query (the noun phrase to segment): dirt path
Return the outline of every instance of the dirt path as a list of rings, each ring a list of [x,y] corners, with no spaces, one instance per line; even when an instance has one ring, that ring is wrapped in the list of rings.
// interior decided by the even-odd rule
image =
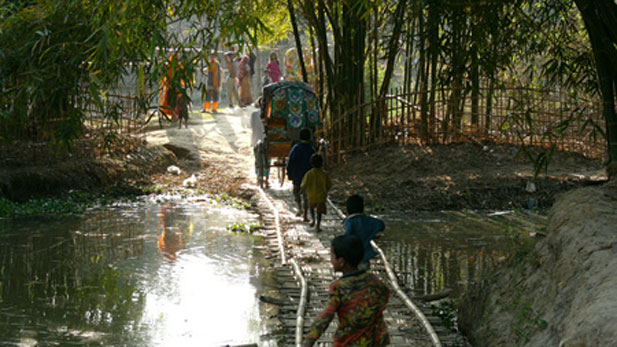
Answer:
[[[251,130],[249,121],[251,112],[256,111],[254,107],[228,109],[226,108],[213,115],[194,112],[191,115],[188,128],[177,129],[177,123],[166,124],[163,129],[153,128],[147,132],[147,143],[154,145],[162,145],[176,154],[182,172],[178,175],[163,173],[154,177],[155,181],[168,187],[181,186],[183,181],[194,174],[197,179],[196,187],[206,192],[227,193],[237,194],[243,183],[254,182],[253,159],[252,149],[250,145]]]

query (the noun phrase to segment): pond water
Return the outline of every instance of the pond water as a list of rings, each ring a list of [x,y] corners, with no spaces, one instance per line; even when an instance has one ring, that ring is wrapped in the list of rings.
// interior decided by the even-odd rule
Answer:
[[[391,264],[403,288],[412,295],[422,295],[438,293],[448,289],[452,290],[451,297],[458,297],[465,289],[470,282],[477,281],[484,272],[497,266],[504,260],[514,254],[518,241],[533,241],[529,234],[544,230],[547,218],[545,214],[525,211],[484,212],[464,211],[449,211],[451,212],[389,215],[381,216],[386,222],[386,232],[377,241]]]
[[[85,216],[64,218],[57,220],[0,221],[0,346],[68,345],[187,346],[220,346],[258,342],[265,329],[261,319],[258,298],[266,267],[259,238],[226,231],[226,226],[235,222],[255,223],[255,217],[242,210],[197,203],[181,205],[177,204],[145,203],[134,205],[118,206],[90,212]]]

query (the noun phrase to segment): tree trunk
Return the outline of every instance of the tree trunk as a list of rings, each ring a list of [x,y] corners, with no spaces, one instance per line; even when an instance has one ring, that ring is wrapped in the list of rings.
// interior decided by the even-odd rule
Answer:
[[[430,66],[431,88],[429,101],[430,109],[428,122],[429,126],[429,141],[432,142],[435,136],[435,132],[437,127],[436,101],[437,87],[437,66],[439,54],[439,27],[436,4],[431,4],[429,8],[429,21],[428,26],[430,31],[429,35],[430,47],[430,52],[431,59]],[[424,74],[428,76],[428,73]]]
[[[617,43],[617,29],[615,29],[615,20],[617,20],[617,5],[613,2],[596,0],[592,1],[578,0],[574,0],[580,11],[588,33],[596,62],[596,67],[599,79],[603,105],[603,113],[606,123],[606,134],[609,163],[617,163],[617,114],[615,108],[615,102],[617,98],[617,50],[615,46]]]

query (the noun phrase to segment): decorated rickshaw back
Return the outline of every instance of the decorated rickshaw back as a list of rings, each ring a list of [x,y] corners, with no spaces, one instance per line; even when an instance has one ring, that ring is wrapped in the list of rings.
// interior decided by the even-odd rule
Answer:
[[[263,88],[264,107],[263,111],[266,116],[266,129],[268,141],[268,152],[271,157],[286,157],[289,153],[292,144],[298,140],[300,130],[306,127],[314,129],[321,125],[320,118],[320,112],[317,98],[311,86],[305,83],[297,81],[285,81],[268,85]]]

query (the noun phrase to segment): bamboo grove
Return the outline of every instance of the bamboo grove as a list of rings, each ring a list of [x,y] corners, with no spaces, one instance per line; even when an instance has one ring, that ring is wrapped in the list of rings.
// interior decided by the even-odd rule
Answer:
[[[462,127],[462,114],[469,113],[468,125],[477,133],[487,132],[491,125],[496,90],[506,88],[522,90],[558,90],[573,99],[598,100],[602,97],[602,111],[606,125],[584,118],[582,127],[592,128],[591,134],[602,137],[607,141],[610,161],[617,160],[617,127],[615,111],[616,85],[616,30],[611,25],[617,17],[617,5],[611,1],[521,0],[499,1],[436,0],[426,1],[408,0],[372,1],[354,0],[336,1],[318,0],[302,1],[288,1],[293,25],[305,28],[304,44],[318,62],[316,85],[326,107],[330,123],[334,136],[346,136],[356,128],[387,125],[383,118],[387,94],[393,86],[420,115],[415,125],[423,142],[430,143],[457,133]],[[373,141],[370,135],[352,139],[351,145],[356,146]],[[518,122],[533,123],[529,113],[522,110]],[[560,133],[573,117],[561,121],[552,131]],[[436,118],[439,98],[444,109],[442,117]],[[347,112],[368,103],[372,104],[361,112]]]

